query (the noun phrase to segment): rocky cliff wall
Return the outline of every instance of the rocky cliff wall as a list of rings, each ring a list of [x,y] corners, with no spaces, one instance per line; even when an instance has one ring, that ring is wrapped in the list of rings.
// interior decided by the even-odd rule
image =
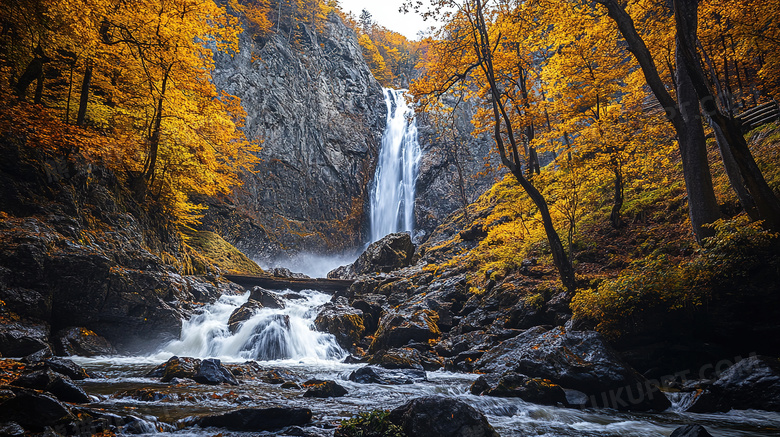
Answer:
[[[319,30],[303,25],[289,35],[284,30],[261,39],[245,31],[240,37],[240,52],[232,56],[218,56],[213,78],[218,87],[241,98],[247,114],[245,132],[250,139],[262,141],[261,162],[254,173],[244,176],[245,184],[222,204],[212,204],[211,211],[204,221],[204,225],[216,231],[247,254],[260,260],[278,258],[298,251],[335,252],[360,245],[365,239],[367,202],[385,119],[385,106],[381,89],[365,63],[355,35],[335,14],[330,14]]]

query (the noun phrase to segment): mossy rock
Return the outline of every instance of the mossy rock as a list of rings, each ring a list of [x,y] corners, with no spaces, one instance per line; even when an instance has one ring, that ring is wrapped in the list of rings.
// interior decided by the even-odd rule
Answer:
[[[238,274],[261,275],[265,273],[259,266],[236,248],[217,234],[209,231],[192,231],[184,231],[187,236],[187,245],[204,258],[219,268],[233,274]]]

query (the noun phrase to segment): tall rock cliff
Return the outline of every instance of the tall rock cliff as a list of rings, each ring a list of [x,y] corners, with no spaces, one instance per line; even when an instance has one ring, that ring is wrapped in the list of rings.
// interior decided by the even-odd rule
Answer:
[[[283,29],[261,38],[244,31],[240,39],[240,52],[232,56],[217,56],[213,78],[218,87],[241,98],[247,114],[245,132],[250,139],[262,141],[261,162],[254,173],[245,175],[243,186],[221,205],[212,205],[211,211],[204,220],[204,226],[216,230],[245,253],[260,260],[278,258],[298,251],[335,252],[361,244],[365,239],[367,202],[385,119],[385,107],[381,88],[365,63],[355,34],[332,12],[317,28],[302,24],[295,30]]]

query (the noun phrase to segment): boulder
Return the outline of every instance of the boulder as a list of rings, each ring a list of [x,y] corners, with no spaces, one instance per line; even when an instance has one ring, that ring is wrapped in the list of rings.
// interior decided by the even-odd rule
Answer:
[[[567,400],[565,391],[558,385],[553,383],[548,380],[539,378],[530,378],[524,375],[513,373],[508,373],[498,378],[488,378],[482,374],[472,385],[470,389],[471,393],[477,395],[483,395],[497,397],[516,397],[528,402],[544,405],[567,405]]]
[[[15,322],[7,323],[5,320],[0,326],[0,356],[5,357],[24,357],[40,351],[44,349],[49,350],[48,338],[49,330],[48,326],[37,324],[24,324]]]
[[[4,422],[0,424],[0,435],[13,437],[18,436],[22,436],[25,434],[25,430],[18,423],[14,422]]]
[[[247,408],[216,415],[202,417],[197,420],[197,424],[202,428],[211,427],[225,428],[234,431],[249,431],[274,430],[288,426],[308,424],[311,420],[312,416],[311,410],[307,408]]]
[[[649,410],[662,411],[670,407],[670,402],[658,388],[625,363],[596,331],[568,331],[561,327],[546,330],[542,327],[536,327],[503,342],[486,352],[475,364],[475,370],[484,373],[502,374],[510,372],[546,379],[565,388],[581,391],[589,396],[591,406],[628,410],[645,411]]]
[[[324,305],[314,321],[315,326],[318,331],[327,332],[334,335],[340,346],[349,350],[353,349],[355,344],[359,342],[365,330],[363,319],[363,312],[346,304],[330,302]]]
[[[699,425],[688,425],[682,426],[674,430],[670,436],[671,437],[712,437],[712,435],[703,427]]]
[[[358,276],[373,273],[379,273],[388,272],[408,266],[411,264],[415,249],[410,236],[408,233],[393,233],[369,245],[367,249],[363,252],[353,264],[349,266],[343,266],[328,273],[328,278],[349,279],[354,279]]]
[[[258,286],[252,288],[250,296],[250,300],[254,300],[258,302],[262,307],[274,309],[282,309],[286,307],[282,299],[276,294],[270,291]]]
[[[296,273],[291,271],[290,269],[286,268],[276,267],[278,268],[273,268],[270,272],[272,276],[281,278],[292,279],[311,279],[309,276],[302,273]]]
[[[410,310],[402,309],[400,310],[386,313],[381,319],[374,339],[370,346],[370,350],[372,353],[381,349],[386,349],[404,346],[411,341],[424,342],[441,337],[441,333],[437,325],[438,315],[434,312],[430,310]]]
[[[346,389],[332,380],[325,380],[311,379],[300,384],[307,389],[303,396],[306,397],[324,398],[333,397],[340,397],[345,395],[348,393]]]
[[[394,348],[387,350],[381,350],[375,353],[368,361],[369,364],[376,365],[389,369],[408,369],[425,370],[422,363],[423,359],[421,354],[418,350],[410,348]]]
[[[66,376],[54,372],[47,368],[23,375],[11,382],[13,386],[46,391],[52,394],[58,399],[63,402],[82,403],[89,403],[91,400],[84,390],[73,383],[71,379]]]
[[[230,370],[224,367],[219,359],[206,359],[201,362],[196,374],[191,378],[200,384],[217,385],[223,383],[234,385],[238,385],[238,382]]]
[[[42,431],[46,427],[75,419],[68,407],[53,397],[35,390],[20,388],[12,388],[15,396],[3,403],[0,412],[0,422],[12,421],[31,431]]]
[[[263,305],[259,302],[253,299],[250,299],[231,314],[228,323],[228,327],[231,333],[235,334],[243,323],[251,318],[255,314],[258,309],[263,308]]]
[[[400,385],[411,384],[418,382],[427,381],[426,372],[421,370],[405,369],[397,369],[393,370],[369,365],[357,369],[350,374],[348,378],[351,381],[366,384]]]
[[[499,437],[482,413],[464,402],[457,399],[439,396],[430,396],[414,399],[391,411],[389,420],[402,428],[405,434],[409,436],[448,437]]]
[[[156,367],[145,375],[148,377],[160,377],[162,382],[169,382],[174,378],[188,378],[192,379],[197,373],[201,360],[194,358],[173,356],[166,362]]]
[[[754,409],[772,411],[780,411],[780,359],[758,355],[750,357],[738,362],[722,373],[716,381],[706,389],[698,391],[697,395],[687,410],[694,413],[726,412],[732,409]]]
[[[89,329],[81,327],[71,327],[57,332],[54,337],[54,342],[55,352],[61,356],[83,356],[88,357],[97,356],[114,355],[118,352],[106,339],[98,335]]]

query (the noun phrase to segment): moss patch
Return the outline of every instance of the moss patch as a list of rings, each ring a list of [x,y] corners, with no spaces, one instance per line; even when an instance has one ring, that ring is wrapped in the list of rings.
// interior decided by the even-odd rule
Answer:
[[[217,234],[207,231],[202,231],[186,230],[184,234],[188,237],[185,243],[208,262],[230,273],[239,274],[247,274],[258,275],[265,273],[258,265],[237,249]]]

